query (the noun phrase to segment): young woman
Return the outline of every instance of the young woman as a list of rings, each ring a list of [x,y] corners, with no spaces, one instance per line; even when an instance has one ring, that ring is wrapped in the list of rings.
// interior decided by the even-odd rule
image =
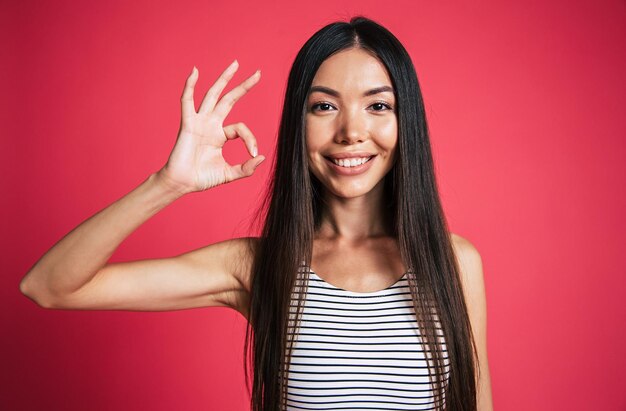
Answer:
[[[422,98],[415,70],[407,51],[389,31],[367,18],[355,17],[351,21],[329,24],[313,35],[299,51],[289,75],[271,184],[263,209],[265,223],[260,237],[225,240],[175,257],[119,263],[106,263],[120,243],[151,216],[185,194],[202,191],[252,174],[265,157],[257,153],[256,139],[244,123],[222,125],[231,109],[260,79],[259,71],[219,98],[238,66],[235,60],[209,89],[196,112],[193,96],[199,72],[194,68],[183,89],[181,130],[166,165],[128,194],[81,224],[55,245],[33,267],[21,282],[21,291],[47,309],[170,310],[214,306],[232,307],[248,319],[245,352],[251,343],[253,364],[252,410],[303,409],[492,410],[492,403],[486,345],[486,303],[480,254],[468,240],[448,232],[437,189]],[[225,142],[242,137],[252,158],[234,167],[226,163],[221,153]]]

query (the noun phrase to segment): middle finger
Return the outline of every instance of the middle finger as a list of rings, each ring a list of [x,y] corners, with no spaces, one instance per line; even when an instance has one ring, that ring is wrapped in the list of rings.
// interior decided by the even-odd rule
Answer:
[[[215,107],[214,113],[219,116],[222,120],[226,117],[234,105],[236,101],[240,99],[244,95],[260,80],[260,70],[257,70],[254,74],[249,77],[240,84],[224,95],[219,101]]]
[[[234,60],[223,72],[207,92],[199,108],[198,113],[206,113],[212,111],[221,93],[231,79],[238,68],[239,64],[237,60]]]

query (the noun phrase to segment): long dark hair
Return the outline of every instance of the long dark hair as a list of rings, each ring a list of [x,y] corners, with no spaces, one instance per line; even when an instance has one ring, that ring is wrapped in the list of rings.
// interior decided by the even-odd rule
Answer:
[[[255,247],[251,271],[252,276],[244,352],[244,367],[248,391],[248,369],[247,356],[251,340],[254,367],[251,406],[253,411],[278,410],[286,408],[287,372],[295,336],[293,327],[299,321],[307,286],[306,277],[300,277],[302,263],[310,266],[315,231],[319,228],[323,207],[321,182],[309,171],[305,138],[305,119],[306,101],[313,78],[323,61],[338,51],[356,47],[369,51],[384,64],[392,80],[397,102],[398,142],[396,163],[384,179],[385,192],[388,197],[388,231],[396,238],[404,264],[409,268],[407,275],[421,337],[428,355],[428,370],[438,409],[457,410],[476,410],[477,355],[450,236],[438,193],[423,102],[417,76],[409,54],[392,33],[372,20],[358,16],[347,22],[335,22],[320,29],[307,41],[297,55],[289,75],[273,166],[274,174],[259,212],[264,225]],[[298,295],[296,320],[290,320],[291,298],[294,292]],[[448,355],[449,369],[447,374],[441,345],[443,336]]]

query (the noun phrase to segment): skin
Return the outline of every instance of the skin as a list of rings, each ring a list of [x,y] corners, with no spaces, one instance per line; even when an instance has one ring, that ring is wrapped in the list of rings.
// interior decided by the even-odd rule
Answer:
[[[321,87],[334,92],[312,91],[307,101],[306,130],[307,151],[311,172],[324,184],[327,209],[322,219],[321,227],[314,240],[311,269],[326,281],[343,289],[359,292],[368,292],[383,289],[397,282],[406,269],[401,260],[396,242],[386,231],[380,218],[383,201],[383,178],[393,166],[396,157],[397,139],[397,121],[394,92],[390,91],[367,95],[367,91],[384,86],[392,87],[392,82],[383,64],[375,57],[363,49],[354,48],[342,51],[328,58],[320,67],[313,80],[311,90]],[[477,346],[481,372],[478,383],[477,402],[479,411],[493,410],[486,340],[486,301],[481,259],[477,249],[466,239],[452,233],[453,247],[458,258],[463,289]],[[369,171],[358,175],[347,176],[336,173],[324,158],[331,153],[365,151],[376,155]]]
[[[397,124],[394,92],[388,91],[366,96],[366,91],[383,86],[392,87],[391,79],[380,61],[361,49],[349,49],[335,54],[322,63],[313,80],[311,89],[322,87],[335,92],[313,91],[309,95],[305,120],[307,150],[311,172],[326,186],[325,197],[328,208],[322,219],[322,225],[314,240],[312,269],[330,283],[348,290],[364,292],[382,289],[396,282],[405,270],[393,238],[387,234],[382,220],[383,178],[394,164],[397,144]],[[376,155],[369,170],[359,175],[347,176],[336,173],[325,158],[330,154],[363,151]]]
[[[220,76],[207,92],[197,110],[194,103],[194,90],[199,74],[195,68],[187,79],[181,99],[181,125],[175,146],[166,164],[132,191],[86,220],[59,241],[39,259],[20,283],[20,291],[41,306],[50,309],[163,311],[202,307],[225,306],[235,309],[248,319],[247,307],[250,293],[252,256],[247,245],[257,243],[256,238],[235,238],[216,243],[173,257],[110,263],[109,259],[125,238],[158,212],[183,196],[252,175],[265,157],[259,153],[256,138],[244,123],[224,124],[226,117],[236,102],[258,83],[261,72],[254,73],[221,97],[222,92],[239,67],[235,60]],[[334,54],[322,64],[312,84],[332,89],[334,93],[316,91],[310,94],[306,116],[307,152],[311,170],[326,188],[325,197],[328,207],[314,241],[311,268],[326,281],[341,288],[358,292],[377,291],[395,283],[406,269],[401,260],[396,242],[386,231],[379,218],[383,201],[383,178],[393,165],[397,143],[397,118],[393,110],[395,102],[392,91],[366,96],[367,90],[392,84],[383,64],[363,50],[353,49]],[[469,241],[455,234],[450,234],[461,271],[461,279],[481,366],[478,393],[478,410],[493,410],[487,357],[485,292],[480,254]],[[333,153],[357,150],[376,154],[370,170],[358,176],[340,176],[325,163],[324,156]],[[252,157],[241,164],[230,165],[223,157],[223,145],[236,139],[242,139]]]

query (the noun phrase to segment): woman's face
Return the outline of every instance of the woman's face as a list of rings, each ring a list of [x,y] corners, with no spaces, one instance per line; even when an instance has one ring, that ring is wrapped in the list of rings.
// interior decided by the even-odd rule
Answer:
[[[306,141],[310,170],[330,192],[339,197],[352,198],[369,193],[383,178],[394,165],[397,142],[397,130],[396,103],[391,80],[383,64],[375,57],[362,49],[354,48],[336,53],[323,62],[313,80],[307,102],[306,121]]]

